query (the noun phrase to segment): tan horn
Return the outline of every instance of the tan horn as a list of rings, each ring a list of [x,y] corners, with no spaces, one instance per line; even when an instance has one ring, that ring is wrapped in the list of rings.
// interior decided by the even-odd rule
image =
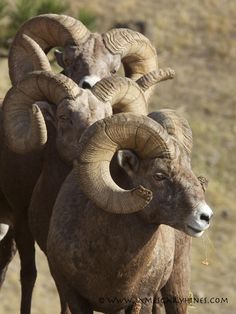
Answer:
[[[120,113],[96,122],[85,130],[80,140],[79,149],[79,158],[75,164],[74,170],[78,178],[80,187],[85,194],[99,207],[109,212],[119,214],[126,214],[135,212],[144,208],[152,200],[152,192],[144,187],[139,186],[131,190],[125,190],[119,187],[112,179],[109,168],[111,159],[119,149],[132,149],[141,158],[150,158],[161,157],[171,159],[175,157],[175,149],[172,140],[166,131],[162,126],[151,119],[145,116],[128,113]]]
[[[131,112],[139,114],[147,115],[148,112],[147,105],[144,95],[141,89],[135,82],[130,79],[117,76],[110,76],[112,77],[102,79],[102,80],[95,84],[91,90],[94,95],[100,100],[104,102],[108,102],[112,105],[114,113],[127,112]]]
[[[38,71],[50,71],[51,67],[48,59],[44,52],[38,44],[32,39],[28,35],[23,34],[21,38],[21,45],[19,46],[16,55],[13,50],[10,58],[14,58],[14,63],[9,62],[10,74],[13,70],[14,74],[15,72],[14,77],[17,79],[13,81],[13,84],[20,80],[33,70]]]
[[[113,54],[120,54],[123,65],[124,65],[125,75],[130,78],[136,81],[142,76],[150,72],[158,69],[158,64],[156,50],[145,36],[137,32],[133,31],[129,29],[124,29],[113,29],[107,32],[103,35],[105,47]],[[146,94],[148,98],[152,90],[148,90]]]
[[[146,91],[147,90],[154,85],[155,85],[160,82],[165,80],[172,79],[174,78],[175,72],[173,69],[168,68],[166,69],[161,69],[150,72],[144,75],[135,82],[140,86],[140,88],[144,91]]]
[[[7,144],[12,151],[21,154],[30,152],[35,150],[39,150],[43,148],[47,140],[47,130],[43,115],[35,102],[44,100],[56,105],[66,98],[75,99],[80,91],[80,88],[70,79],[60,74],[54,74],[51,72],[34,72],[29,74],[21,81],[17,85],[12,87],[7,94],[3,102],[4,127]]]
[[[183,148],[187,153],[190,156],[193,144],[192,132],[188,122],[185,118],[181,117],[176,111],[168,109],[163,109],[157,112],[153,112],[148,115],[151,118],[162,125],[167,131],[170,136],[172,136],[179,146]]]
[[[9,73],[12,83],[16,84],[22,76],[20,70],[24,72],[29,72],[35,70],[34,66],[29,57],[30,55],[28,51],[22,43],[22,36],[23,34],[28,36],[37,43],[46,54],[51,48],[59,46],[63,47],[66,45],[78,45],[87,41],[90,34],[89,30],[79,21],[71,17],[65,15],[49,14],[44,14],[32,18],[23,24],[16,35],[10,49],[9,56]],[[22,65],[20,69],[18,69],[18,64]],[[27,71],[24,69],[24,65],[27,69]]]

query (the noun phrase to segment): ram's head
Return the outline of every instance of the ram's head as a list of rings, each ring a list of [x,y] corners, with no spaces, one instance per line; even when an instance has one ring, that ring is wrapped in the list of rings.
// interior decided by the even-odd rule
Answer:
[[[113,29],[101,35],[96,33],[92,33],[79,21],[68,16],[52,14],[45,14],[33,18],[23,24],[16,35],[10,50],[9,57],[9,70],[12,83],[15,84],[24,77],[26,73],[35,70],[48,70],[48,61],[45,55],[54,47],[62,47],[62,51],[55,51],[56,58],[59,64],[63,69],[63,73],[70,77],[81,87],[86,88],[91,88],[98,81],[117,72],[121,64],[124,64],[125,75],[133,80],[137,80],[143,75],[154,70],[158,69],[156,50],[147,38],[141,34],[128,29]]]
[[[185,232],[190,235],[198,237],[208,228],[212,213],[211,209],[206,203],[203,189],[201,183],[191,170],[190,159],[190,153],[192,145],[192,135],[187,121],[180,117],[174,112],[170,110],[163,110],[156,113],[152,113],[149,117],[127,113],[118,114],[95,123],[84,132],[81,138],[78,151],[79,158],[75,164],[75,169],[81,189],[98,207],[112,213],[125,214],[137,213],[146,223],[155,224],[165,224]]]
[[[64,160],[71,162],[77,155],[78,143],[80,136],[85,129],[96,121],[102,119],[115,113],[124,112],[132,112],[147,115],[147,105],[144,94],[144,90],[158,82],[162,76],[151,73],[145,76],[137,83],[129,79],[116,76],[105,78],[100,81],[89,90],[80,88],[77,84],[67,77],[62,74],[55,74],[51,72],[43,71],[29,73],[26,77],[10,89],[5,98],[3,103],[4,123],[7,144],[12,151],[23,154],[42,149],[46,144],[48,137],[48,132],[46,122],[49,120],[56,130],[56,139],[57,149]]]

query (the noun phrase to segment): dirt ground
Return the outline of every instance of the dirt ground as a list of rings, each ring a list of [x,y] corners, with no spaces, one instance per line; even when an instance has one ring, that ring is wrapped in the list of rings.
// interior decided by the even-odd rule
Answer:
[[[85,7],[94,12],[97,17],[97,31],[106,31],[115,23],[133,20],[147,22],[148,32],[157,49],[160,67],[164,68],[169,66],[175,69],[176,75],[174,80],[161,83],[157,89],[150,106],[150,111],[156,110],[160,108],[169,108],[176,109],[188,119],[193,130],[194,145],[192,157],[195,174],[207,176],[210,182],[207,194],[207,199],[214,211],[214,217],[211,228],[203,238],[193,240],[192,259],[192,279],[191,290],[194,296],[202,299],[192,305],[189,309],[189,313],[196,314],[229,314],[236,313],[235,297],[236,293],[236,251],[233,239],[236,238],[236,200],[235,196],[236,176],[236,163],[235,159],[236,151],[236,102],[235,83],[236,65],[235,61],[236,49],[236,3],[232,0],[197,0],[193,1],[181,0],[160,0],[156,1],[126,0],[113,1],[101,0],[90,1],[82,0],[78,2],[74,0],[71,5],[76,8]],[[59,301],[43,254],[38,250],[37,256],[38,276],[33,298],[32,314],[59,313]],[[4,286],[0,294],[0,314],[14,314],[19,313],[20,288],[19,281],[19,261],[17,256],[10,266]],[[4,95],[9,85],[6,60],[0,60],[1,77],[0,86],[0,97]],[[206,258],[210,265],[204,265]]]

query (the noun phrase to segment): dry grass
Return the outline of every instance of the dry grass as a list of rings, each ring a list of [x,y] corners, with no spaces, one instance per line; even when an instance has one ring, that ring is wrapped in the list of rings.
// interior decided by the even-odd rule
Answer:
[[[73,8],[85,7],[97,14],[97,25],[99,31],[104,31],[112,27],[113,23],[131,19],[148,21],[152,27],[151,34],[157,48],[161,67],[172,66],[176,71],[177,75],[173,81],[160,84],[151,104],[151,110],[167,107],[177,109],[189,119],[194,135],[193,167],[196,173],[206,175],[210,181],[207,198],[215,212],[215,217],[208,235],[204,239],[193,240],[192,265],[192,292],[196,295],[206,297],[228,297],[229,304],[195,304],[188,312],[198,314],[231,314],[235,312],[234,300],[236,292],[235,274],[236,270],[236,253],[234,245],[236,218],[236,200],[235,196],[236,176],[236,164],[235,160],[236,150],[236,107],[235,84],[236,63],[232,60],[236,53],[235,35],[236,5],[234,0],[197,0],[193,1],[181,0],[158,1],[124,0],[115,1],[99,0],[92,1],[88,4],[86,0],[72,1]],[[39,254],[39,279],[35,290],[33,308],[33,314],[52,313],[58,313],[58,300],[46,268],[46,264],[41,254]],[[19,266],[16,261],[11,265],[5,285],[0,295],[0,314],[19,313],[19,287],[18,278]],[[0,60],[2,78],[0,94],[4,94],[8,85],[6,77],[6,64]],[[202,261],[207,253],[209,261],[209,266],[203,266]]]

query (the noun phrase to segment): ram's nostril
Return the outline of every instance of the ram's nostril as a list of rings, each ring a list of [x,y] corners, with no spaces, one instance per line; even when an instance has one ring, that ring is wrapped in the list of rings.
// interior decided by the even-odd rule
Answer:
[[[82,88],[85,89],[91,89],[91,85],[87,82],[85,80],[82,84]]]
[[[205,214],[201,214],[200,217],[200,219],[206,221],[208,224],[210,220],[210,217],[209,216]]]

